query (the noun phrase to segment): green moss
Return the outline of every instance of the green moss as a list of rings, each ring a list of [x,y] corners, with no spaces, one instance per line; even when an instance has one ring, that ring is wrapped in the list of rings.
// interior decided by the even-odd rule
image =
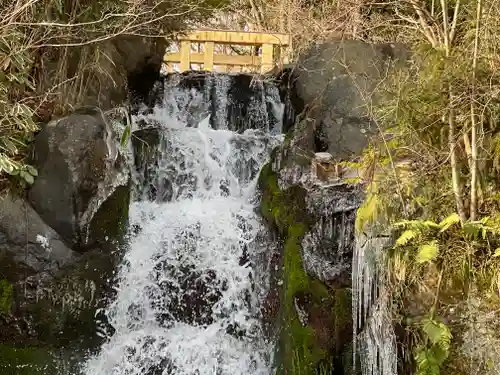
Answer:
[[[0,344],[0,373],[3,375],[51,375],[57,373],[57,369],[56,362],[50,351],[41,348],[25,347],[17,348]]]
[[[298,186],[294,186],[282,192],[279,187],[277,175],[273,172],[270,163],[263,167],[259,179],[259,185],[262,191],[261,206],[260,204],[261,213],[268,221],[276,226],[282,236],[287,236],[290,227],[300,224],[304,226],[302,236],[310,225],[310,219],[308,214],[305,209],[305,199],[306,191],[302,188]]]
[[[0,279],[0,315],[9,315],[11,311],[11,308],[13,300],[13,288],[12,284],[7,281],[2,279],[1,281]]]
[[[266,165],[263,169],[259,178],[259,185],[262,191],[261,212],[268,222],[275,226],[284,239],[283,289],[281,295],[281,335],[278,356],[278,365],[279,373],[290,375],[308,375],[318,374],[322,365],[328,361],[328,348],[318,341],[318,333],[315,328],[309,325],[302,325],[295,308],[295,298],[300,295],[306,295],[309,299],[307,308],[313,311],[318,311],[326,303],[331,303],[331,298],[327,288],[323,283],[308,276],[304,269],[301,254],[301,241],[311,225],[311,220],[305,208],[305,200],[306,192],[303,188],[295,186],[283,191],[279,188],[277,176],[272,170],[270,165]]]
[[[351,289],[346,288],[335,290],[334,295],[334,309],[335,323],[337,332],[339,332],[345,327],[351,324],[352,318],[352,296]]]
[[[284,248],[284,267],[283,276],[284,282],[283,321],[282,348],[283,352],[284,368],[292,375],[299,374],[304,375],[317,373],[318,368],[327,355],[327,351],[318,344],[315,330],[309,326],[303,326],[297,315],[294,304],[294,297],[300,294],[310,295],[312,299],[310,308],[313,309],[315,305],[321,304],[323,299],[329,297],[326,287],[319,281],[310,279],[304,269],[300,252],[300,242],[307,229],[303,224],[296,224],[289,227],[288,236]]]

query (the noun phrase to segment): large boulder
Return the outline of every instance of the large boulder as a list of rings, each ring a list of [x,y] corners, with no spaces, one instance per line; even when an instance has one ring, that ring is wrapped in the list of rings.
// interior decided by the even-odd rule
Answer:
[[[85,107],[66,117],[46,124],[36,138],[34,152],[34,161],[39,174],[28,193],[29,201],[45,222],[51,226],[74,250],[84,249],[98,243],[102,245],[120,234],[126,222],[129,202],[129,172],[118,146],[110,119],[99,108]]]
[[[306,144],[307,151],[318,152],[328,152],[338,160],[346,160],[358,154],[367,146],[369,137],[378,131],[371,115],[371,105],[377,102],[376,87],[387,77],[391,70],[404,66],[410,57],[408,50],[403,44],[374,44],[353,40],[333,40],[324,43],[314,44],[301,55],[298,62],[287,79],[288,85],[287,89],[291,89],[292,104],[296,113],[305,112],[297,121],[303,127],[308,128],[312,127],[313,131],[306,132],[308,136]],[[288,128],[295,125],[288,123]]]
[[[103,317],[96,313],[106,305],[112,292],[114,272],[118,260],[117,253],[110,253],[108,248],[96,248],[88,250],[84,255],[70,249],[58,233],[45,222],[24,198],[9,194],[0,198],[0,341],[3,345],[0,349],[0,367],[10,371],[18,365],[10,361],[10,353],[18,350],[28,353],[43,346],[41,363],[35,363],[29,358],[23,358],[16,362],[30,370],[25,373],[38,374],[38,366],[53,366],[50,352],[54,349],[65,348],[74,351],[95,348],[111,328]],[[109,202],[104,202],[105,212],[113,216],[112,207],[106,206]]]
[[[54,275],[64,267],[70,264],[78,258],[78,254],[69,248],[64,242],[57,232],[45,223],[35,210],[22,198],[9,194],[0,198],[0,249],[2,266],[10,263],[6,259],[10,259],[17,265],[14,267],[10,266],[1,274],[11,281],[16,281],[26,276],[26,271],[29,270],[29,274],[44,272]]]

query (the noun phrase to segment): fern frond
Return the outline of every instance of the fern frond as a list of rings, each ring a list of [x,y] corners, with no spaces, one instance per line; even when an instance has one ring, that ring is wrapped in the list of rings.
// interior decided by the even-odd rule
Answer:
[[[493,235],[500,235],[500,227],[496,226],[491,226],[487,225],[488,217],[483,219],[478,221],[471,221],[464,223],[463,227],[463,231],[467,237],[477,240],[480,237],[485,240],[488,234]]]
[[[436,223],[430,220],[425,220],[423,223],[424,227],[428,229],[438,229],[440,228],[439,224]]]
[[[420,246],[416,258],[417,263],[421,264],[424,263],[429,262],[437,258],[438,252],[439,250],[437,241],[431,241]]]
[[[443,323],[430,318],[424,320],[422,328],[432,344],[437,346],[441,348],[445,352],[449,351],[451,343],[452,336],[451,332],[447,326]]]
[[[394,224],[394,226],[402,228],[410,229],[415,231],[424,232],[425,230],[436,229],[440,229],[439,225],[434,222],[430,220],[404,220]]]
[[[444,219],[439,223],[440,231],[440,232],[444,232],[454,225],[460,223],[460,217],[457,213],[453,213]]]
[[[403,246],[407,244],[408,244],[409,241],[417,237],[418,237],[419,233],[417,231],[410,229],[408,229],[403,232],[396,241],[396,246]]]
[[[421,347],[417,349],[415,357],[417,364],[417,375],[440,375],[440,365],[436,359],[434,358],[432,350],[425,347]]]

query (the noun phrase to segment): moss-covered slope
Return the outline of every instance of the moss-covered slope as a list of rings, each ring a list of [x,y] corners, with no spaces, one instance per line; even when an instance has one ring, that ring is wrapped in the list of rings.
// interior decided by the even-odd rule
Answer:
[[[276,287],[280,288],[280,306],[277,319],[280,333],[276,362],[279,374],[295,375],[324,374],[345,374],[344,369],[351,360],[349,354],[344,367],[341,354],[349,350],[352,333],[350,288],[332,289],[323,282],[306,273],[301,253],[301,241],[317,219],[308,213],[306,206],[306,198],[307,192],[303,187],[296,185],[284,190],[280,189],[277,175],[269,164],[262,169],[259,181],[259,186],[262,193],[260,212],[270,225],[275,228],[283,240],[281,282]]]

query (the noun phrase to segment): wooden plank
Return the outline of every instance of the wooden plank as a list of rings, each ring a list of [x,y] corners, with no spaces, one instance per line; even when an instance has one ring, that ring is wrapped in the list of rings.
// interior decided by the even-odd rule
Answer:
[[[261,73],[264,73],[272,69],[274,61],[273,60],[273,50],[274,46],[271,44],[264,44],[262,47],[262,56]]]
[[[188,40],[193,42],[200,41],[198,42],[212,41],[216,43],[225,44],[254,45],[268,44],[288,46],[290,43],[290,37],[288,34],[274,33],[239,32],[237,31],[202,30],[197,30],[179,38],[182,40]]]
[[[214,60],[214,42],[212,41],[206,41],[204,45],[204,54],[203,69],[207,71],[211,71],[213,70]]]
[[[222,55],[214,54],[213,57],[213,65],[248,65],[261,66],[261,59],[259,56],[241,55]],[[182,57],[182,53],[175,52],[173,53],[169,53],[165,55],[164,60],[167,63],[176,63],[180,62]],[[190,56],[190,63],[204,63],[205,55],[200,53],[192,53]]]
[[[183,40],[182,42],[181,40],[181,49],[180,56],[178,61],[180,62],[180,70],[182,71],[186,71],[190,70],[191,58],[191,43],[192,42]]]

